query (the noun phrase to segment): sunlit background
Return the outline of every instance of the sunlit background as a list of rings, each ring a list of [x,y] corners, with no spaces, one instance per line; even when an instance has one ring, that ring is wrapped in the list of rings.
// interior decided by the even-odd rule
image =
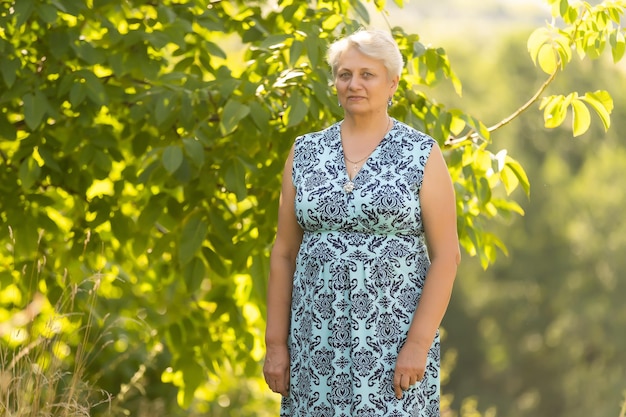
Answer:
[[[543,129],[543,117],[537,105],[518,120],[493,134],[493,147],[507,149],[526,167],[531,183],[530,197],[517,196],[527,215],[493,224],[510,251],[485,272],[474,258],[464,256],[450,310],[444,321],[447,336],[443,346],[445,356],[455,363],[443,391],[453,396],[457,408],[464,398],[475,397],[479,409],[507,417],[597,416],[606,417],[617,416],[626,388],[626,264],[623,254],[626,249],[626,230],[621,209],[626,203],[626,183],[622,180],[626,161],[626,96],[626,66],[623,61],[614,66],[609,56],[597,62],[576,62],[576,67],[549,89],[550,95],[607,89],[616,100],[611,129],[606,134],[598,125],[580,138],[573,138],[567,126],[554,130]],[[423,42],[445,47],[465,89],[461,98],[444,88],[430,92],[449,107],[461,106],[488,123],[495,123],[511,113],[527,100],[546,77],[530,61],[525,42],[533,29],[551,20],[550,9],[543,1],[508,0],[471,2],[460,0],[431,2],[408,1],[402,11],[390,4],[388,16],[375,18],[375,26],[399,25],[419,33]]]

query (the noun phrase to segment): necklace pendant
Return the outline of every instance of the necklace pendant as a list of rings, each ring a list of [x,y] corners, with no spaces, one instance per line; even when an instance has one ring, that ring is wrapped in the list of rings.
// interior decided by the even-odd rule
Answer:
[[[346,181],[343,186],[343,190],[347,193],[351,193],[354,190],[355,186],[354,182],[350,181]]]

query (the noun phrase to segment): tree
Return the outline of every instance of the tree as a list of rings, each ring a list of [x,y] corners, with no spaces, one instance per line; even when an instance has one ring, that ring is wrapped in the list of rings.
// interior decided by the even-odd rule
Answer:
[[[494,231],[507,245],[510,255],[484,271],[475,259],[462,262],[453,299],[444,324],[448,336],[445,342],[447,354],[457,359],[445,392],[453,392],[458,400],[471,396],[479,398],[480,404],[494,406],[500,415],[512,417],[553,415],[615,417],[622,397],[626,340],[618,330],[626,326],[626,311],[623,300],[626,284],[619,277],[624,265],[622,254],[624,229],[616,220],[625,200],[613,178],[618,178],[624,162],[624,143],[620,135],[626,120],[626,100],[619,94],[626,86],[623,69],[611,65],[610,59],[572,62],[567,73],[561,75],[549,90],[561,91],[572,86],[584,92],[605,84],[615,99],[611,129],[605,134],[599,123],[578,139],[571,140],[572,131],[566,128],[553,131],[543,128],[540,113],[529,112],[498,133],[498,144],[519,158],[534,186],[531,199],[522,203],[525,218],[494,222]],[[527,33],[504,41],[493,52],[493,59],[465,72],[465,78],[475,80],[483,73],[501,72],[500,80],[490,77],[487,94],[498,94],[497,104],[490,112],[500,112],[502,107],[512,107],[516,97],[528,94],[523,87],[531,84],[535,76],[532,63],[516,52],[525,44]],[[458,65],[463,60],[456,46],[448,51]],[[473,101],[467,107],[476,108]]]
[[[2,316],[11,317],[41,291],[52,306],[62,301],[65,290],[92,285],[101,296],[90,306],[88,292],[77,291],[72,301],[83,311],[94,311],[94,322],[82,323],[79,315],[55,330],[67,335],[69,347],[81,344],[71,333],[83,324],[108,331],[85,342],[100,354],[92,356],[85,373],[96,385],[114,394],[126,383],[141,376],[148,396],[168,395],[168,387],[177,387],[179,404],[188,408],[203,385],[228,364],[236,374],[256,375],[263,352],[262,337],[267,259],[273,236],[281,169],[295,135],[323,127],[340,115],[323,58],[329,41],[370,21],[364,1],[281,1],[273,8],[260,1],[170,0],[155,3],[147,0],[66,2],[24,0],[0,3],[0,75],[0,157],[6,169],[1,172],[0,216],[4,225],[1,286],[12,297],[1,300]],[[487,267],[505,247],[484,223],[495,217],[524,212],[509,194],[520,185],[527,193],[530,187],[523,167],[503,150],[490,151],[492,129],[468,113],[435,103],[419,89],[448,79],[460,94],[461,85],[444,50],[423,45],[418,35],[392,28],[407,63],[392,115],[434,136],[445,150],[458,195],[459,231],[463,247]],[[568,65],[572,50],[592,59],[609,47],[616,61],[624,55],[624,36],[619,24],[626,4],[621,0],[594,6],[549,0],[564,26],[539,29],[528,42],[531,56],[549,76],[547,84]],[[548,126],[555,127],[564,121],[567,109],[572,107],[575,135],[589,127],[589,105],[608,129],[612,102],[605,92],[545,97],[542,104]],[[31,338],[16,339],[14,331],[3,335],[3,344],[17,349],[37,334],[33,322],[24,328]],[[44,324],[54,313],[44,308],[34,322]],[[116,366],[119,372],[97,371]],[[385,0],[373,2],[382,11]],[[521,111],[540,98],[541,91]]]

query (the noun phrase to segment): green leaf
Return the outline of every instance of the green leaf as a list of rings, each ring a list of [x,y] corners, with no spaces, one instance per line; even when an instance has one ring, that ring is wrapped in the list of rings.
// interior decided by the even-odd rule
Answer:
[[[48,35],[49,43],[48,43],[52,56],[59,60],[63,59],[70,46],[69,36],[67,32],[49,32]]]
[[[252,281],[252,299],[256,301],[257,305],[261,310],[266,308],[265,302],[267,295],[267,278],[269,271],[269,265],[267,257],[263,254],[251,254],[250,273]]]
[[[214,251],[207,247],[203,247],[202,252],[210,267],[213,272],[222,277],[227,277],[229,273],[221,257]]]
[[[273,86],[275,88],[283,88],[289,86],[297,86],[301,80],[294,80],[297,78],[301,78],[305,76],[305,72],[298,70],[286,70],[277,78]]]
[[[537,57],[538,63],[540,67],[545,73],[550,74],[554,73],[558,66],[557,52],[554,49],[552,45],[546,44],[539,49]]]
[[[175,173],[180,166],[183,161],[183,153],[182,149],[178,146],[170,145],[164,149],[162,157],[162,162],[165,169],[171,174]]]
[[[85,40],[78,40],[70,44],[71,48],[75,51],[76,55],[84,61],[89,65],[95,65],[101,63],[107,59],[106,54],[103,49],[99,49],[89,42]]]
[[[488,181],[486,177],[480,177],[477,182],[477,195],[479,200],[482,205],[485,205],[490,202],[492,195],[491,188]]]
[[[46,96],[41,91],[37,91],[34,93],[28,93],[23,96],[24,110],[24,116],[27,126],[32,130],[37,129],[42,122],[48,107],[48,102]]]
[[[208,230],[208,224],[202,217],[201,213],[196,212],[187,218],[183,226],[180,238],[178,255],[179,259],[179,263],[183,266],[187,265],[195,256],[198,250],[201,248]]]
[[[527,47],[532,60],[534,64],[539,66],[542,70],[548,74],[554,73],[560,65],[562,69],[571,59],[572,53],[569,38],[564,34],[554,29],[550,30],[547,28],[541,28],[534,31],[529,37],[527,43]]]
[[[168,327],[166,335],[170,346],[178,351],[184,347],[185,343],[185,336],[181,325],[177,323],[173,323]]]
[[[289,60],[290,66],[295,67],[296,64],[298,60],[302,55],[302,54],[304,47],[304,43],[300,41],[296,40],[294,40],[289,50]]]
[[[62,173],[62,170],[53,151],[48,147],[44,146],[40,146],[38,149],[39,154],[43,160],[45,166],[58,173]]]
[[[565,1],[561,3],[561,9],[560,13],[564,20],[567,24],[571,24],[577,20],[578,16],[578,11],[576,7],[572,7],[567,3],[569,2]]]
[[[318,40],[314,32],[308,32],[308,36],[304,40],[305,45],[308,57],[312,67],[315,68],[320,64],[319,61],[320,52],[318,44]]]
[[[569,1],[567,0],[560,0],[559,5],[559,14],[561,17],[565,17],[566,16],[568,12],[570,7],[569,5]]]
[[[152,195],[148,201],[143,207],[137,221],[139,228],[143,230],[149,230],[153,228],[159,217],[163,213],[164,199],[163,195]]]
[[[112,166],[112,161],[109,155],[100,149],[95,149],[93,161],[95,167],[99,168],[102,172],[98,175],[96,175],[96,178],[102,179],[108,176],[111,170]]]
[[[5,115],[0,115],[0,139],[9,141],[14,140],[17,136],[17,130],[14,125],[7,120]]]
[[[181,355],[181,358],[184,363],[180,370],[183,372],[184,387],[182,392],[179,391],[178,400],[180,407],[188,409],[195,397],[195,392],[205,378],[203,367],[194,358],[193,354],[187,353]],[[179,360],[179,365],[182,365]]]
[[[185,150],[186,155],[188,156],[197,168],[201,168],[204,164],[205,158],[204,148],[199,140],[192,138],[183,138],[183,143]]]
[[[612,57],[615,64],[623,58],[626,51],[626,40],[624,34],[619,30],[615,30],[610,37],[610,44],[612,48]]]
[[[15,15],[17,16],[16,27],[21,27],[28,20],[32,13],[34,8],[34,0],[21,0],[19,1],[15,1],[13,5]]]
[[[90,165],[94,158],[95,152],[96,152],[96,148],[91,144],[87,144],[81,148],[78,154],[78,161],[79,161],[81,165]]]
[[[510,156],[507,156],[506,161],[506,168],[510,169],[515,175],[518,178],[519,182],[527,196],[530,195],[530,183],[527,175],[521,164]]]
[[[244,166],[238,158],[234,158],[227,161],[223,166],[224,174],[224,179],[227,190],[234,193],[239,201],[242,201],[247,195],[247,188],[245,178],[246,171]]]
[[[82,80],[78,80],[74,82],[70,90],[69,96],[69,100],[73,108],[75,109],[83,102],[86,97],[87,93],[85,86],[85,84]]]
[[[227,59],[227,55],[226,54],[218,45],[213,42],[208,41],[206,44],[207,49],[210,55],[222,58],[223,59]]]
[[[287,127],[292,127],[302,122],[307,113],[308,108],[305,102],[305,96],[302,94],[292,94],[287,102],[287,109],[283,117],[284,118],[284,122]]]
[[[19,178],[21,182],[21,186],[23,190],[29,190],[39,180],[41,172],[41,168],[33,157],[29,156],[23,160],[23,161],[20,165],[19,174]]]
[[[276,49],[284,46],[284,42],[292,36],[283,34],[272,35],[268,36],[259,44],[259,48],[264,49]]]
[[[10,59],[5,57],[3,60],[2,65],[0,65],[0,71],[2,75],[6,85],[10,88],[12,87],[17,77],[21,64],[19,60]]]
[[[226,104],[223,109],[222,113],[222,117],[220,121],[220,129],[221,133],[225,136],[231,134],[238,126],[240,121],[246,117],[250,112],[250,108],[247,106],[231,98]]]
[[[514,171],[510,167],[505,165],[500,172],[500,178],[505,188],[507,195],[509,195],[517,188],[519,184],[519,180],[517,176]]]
[[[81,75],[82,75],[85,81],[85,90],[87,95],[92,102],[98,106],[106,105],[108,101],[108,98],[104,87],[100,79],[96,75],[89,71],[83,71]]]
[[[174,106],[174,93],[170,91],[162,91],[155,99],[155,103],[154,116],[156,121],[159,125],[164,124],[167,120],[169,118]]]
[[[422,57],[426,52],[427,49],[424,44],[416,40],[413,44],[413,56],[416,58]]]
[[[265,133],[269,130],[270,126],[269,124],[271,115],[266,106],[263,105],[257,101],[251,101],[250,104],[251,113],[250,114],[257,128],[260,132]]]
[[[192,178],[193,174],[191,166],[188,158],[183,158],[182,162],[179,168],[175,171],[174,178],[182,185],[186,185]]]
[[[51,5],[47,4],[38,4],[37,7],[37,12],[41,19],[48,24],[52,24],[56,21],[57,15],[57,8]]]
[[[204,263],[201,259],[196,256],[194,256],[192,260],[184,267],[183,271],[183,275],[186,286],[189,293],[194,293],[199,290],[206,273],[206,268]]]
[[[134,156],[137,157],[144,155],[148,148],[150,144],[151,140],[151,135],[147,132],[142,131],[136,134],[132,140],[132,151]]]
[[[504,214],[509,213],[516,213],[524,217],[525,212],[521,206],[517,202],[510,200],[498,199],[494,199],[493,204],[495,205],[499,212]]]
[[[550,40],[550,34],[547,29],[542,27],[532,32],[528,39],[527,44],[527,48],[534,64],[536,65],[538,60],[539,52],[544,45]]]
[[[369,13],[362,1],[357,1],[352,3],[353,7],[354,7],[356,12],[364,22],[365,24],[369,24],[370,22],[370,18]],[[328,26],[327,28],[328,30],[332,30],[336,28],[339,23],[341,23],[341,19],[333,25]]]
[[[81,12],[80,2],[71,2],[60,0],[53,0],[50,2],[60,10],[73,16],[80,16]]]
[[[561,95],[555,95],[553,96],[545,97],[542,101],[540,108],[544,110],[544,124],[546,128],[555,128],[561,125],[564,121],[567,115],[567,109],[566,98]]]
[[[599,116],[603,124],[605,131],[609,129],[610,125],[610,115],[613,109],[614,105],[613,101],[610,95],[607,91],[599,90],[595,92],[587,92],[584,97],[580,97],[580,101],[581,100],[585,102],[594,109]]]
[[[572,108],[573,114],[572,125],[574,138],[583,134],[589,129],[591,122],[590,113],[588,109],[584,103],[580,99],[576,99],[572,101]]]
[[[322,21],[322,29],[325,31],[331,31],[337,27],[344,21],[342,16],[338,14],[331,14]],[[368,22],[369,20],[369,16],[365,19],[362,19]],[[356,2],[359,3],[361,2]]]
[[[14,247],[15,253],[19,253],[21,257],[31,256],[37,253],[38,246],[38,232],[36,223],[32,221],[24,221],[17,225],[10,222],[14,235]],[[23,220],[30,220],[28,217],[23,216]],[[2,268],[6,270],[10,268]]]

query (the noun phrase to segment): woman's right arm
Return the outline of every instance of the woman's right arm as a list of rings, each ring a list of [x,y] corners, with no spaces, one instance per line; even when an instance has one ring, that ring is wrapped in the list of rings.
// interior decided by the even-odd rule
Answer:
[[[272,390],[284,396],[288,396],[289,386],[289,352],[287,344],[289,330],[293,277],[295,269],[296,257],[302,240],[303,232],[296,219],[295,210],[295,189],[292,179],[293,153],[293,147],[284,168],[278,214],[277,232],[270,259],[270,270],[267,293],[267,322],[265,338],[266,344],[266,355],[263,369],[266,382]]]

